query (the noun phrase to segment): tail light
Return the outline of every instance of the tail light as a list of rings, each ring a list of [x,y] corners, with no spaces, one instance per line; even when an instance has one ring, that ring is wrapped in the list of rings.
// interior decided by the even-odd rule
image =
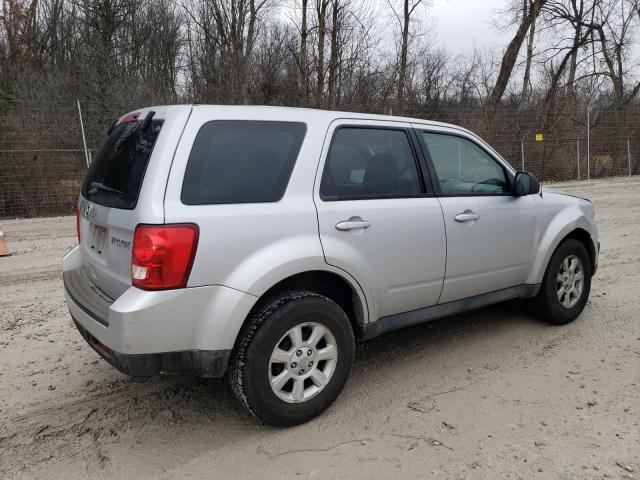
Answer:
[[[137,287],[148,290],[160,290],[186,287],[197,248],[199,233],[198,225],[192,224],[169,224],[167,225],[138,225],[135,230],[132,251],[132,284]]]
[[[80,244],[81,243],[80,226],[81,222],[80,213],[80,211],[78,207],[76,210],[76,227],[78,243]]]

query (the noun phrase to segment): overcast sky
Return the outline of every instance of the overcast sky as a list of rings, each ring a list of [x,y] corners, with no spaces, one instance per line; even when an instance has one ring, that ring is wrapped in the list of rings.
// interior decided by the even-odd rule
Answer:
[[[496,10],[505,5],[505,0],[432,0],[432,4],[428,9],[428,13],[435,21],[437,43],[453,54],[464,53],[462,54],[472,53],[475,47],[482,49],[486,47],[500,47],[499,50],[504,48],[511,38],[512,32],[502,33],[497,30],[493,24],[496,18]]]
[[[507,4],[507,0],[432,0],[427,9],[427,14],[434,22],[434,27],[436,31],[436,43],[452,54],[471,54],[477,46],[480,49],[493,49],[500,57],[515,33],[515,26],[505,32],[499,31],[494,24],[499,17],[498,11]],[[639,36],[634,32],[630,49],[632,57],[628,67],[636,72],[640,72],[640,45]]]

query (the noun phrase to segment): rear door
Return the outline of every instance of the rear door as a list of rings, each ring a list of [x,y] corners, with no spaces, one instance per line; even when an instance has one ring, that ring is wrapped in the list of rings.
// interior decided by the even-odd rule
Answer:
[[[162,200],[172,157],[177,141],[172,135],[179,137],[188,116],[190,107],[159,107],[139,111],[123,116],[108,132],[100,148],[93,159],[82,189],[79,205],[82,263],[85,274],[98,289],[110,297],[115,299],[131,285],[131,249],[134,230],[138,223],[163,223],[164,216]]]
[[[330,125],[321,159],[314,197],[318,214],[320,237],[326,260],[330,264],[345,270],[356,278],[374,304],[369,306],[373,319],[437,304],[443,283],[446,253],[446,241],[441,207],[425,182],[417,157],[411,129],[401,122],[341,120]]]
[[[531,266],[537,230],[537,215],[533,196],[516,197],[512,194],[510,169],[474,138],[466,134],[416,126],[417,130],[443,210],[447,241],[447,257],[446,274],[440,304],[523,284]]]

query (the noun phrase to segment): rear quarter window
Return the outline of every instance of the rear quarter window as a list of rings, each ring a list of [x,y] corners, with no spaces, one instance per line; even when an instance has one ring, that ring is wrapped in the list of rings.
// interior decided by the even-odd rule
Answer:
[[[225,121],[219,120],[209,122],[203,125],[196,136],[188,161],[183,182],[181,197],[182,202],[189,205],[273,202],[280,200],[283,196],[301,146],[306,130],[305,124],[296,122],[248,121]]]

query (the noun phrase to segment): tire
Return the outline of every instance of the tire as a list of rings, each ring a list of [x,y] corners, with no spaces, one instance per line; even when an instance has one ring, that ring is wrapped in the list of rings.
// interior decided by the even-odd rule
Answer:
[[[258,305],[247,319],[234,349],[229,370],[229,381],[238,400],[255,416],[266,423],[282,427],[297,425],[308,421],[320,414],[335,400],[345,385],[353,363],[355,344],[353,331],[348,317],[338,305],[328,298],[310,291],[295,291],[284,293]],[[301,339],[305,346],[299,349]]]
[[[590,292],[592,267],[590,258],[586,249],[582,243],[575,239],[570,238],[563,241],[556,249],[550,260],[542,282],[540,290],[535,300],[542,318],[549,323],[559,325],[570,323],[578,317],[584,308]],[[580,276],[576,273],[571,276],[570,267],[567,271],[567,266],[575,265],[575,272],[582,270],[582,289],[578,288],[578,280]],[[577,264],[572,263],[574,259],[578,260]],[[579,295],[575,294],[579,290]],[[575,291],[572,286],[576,287]],[[564,288],[564,292],[560,289]]]

